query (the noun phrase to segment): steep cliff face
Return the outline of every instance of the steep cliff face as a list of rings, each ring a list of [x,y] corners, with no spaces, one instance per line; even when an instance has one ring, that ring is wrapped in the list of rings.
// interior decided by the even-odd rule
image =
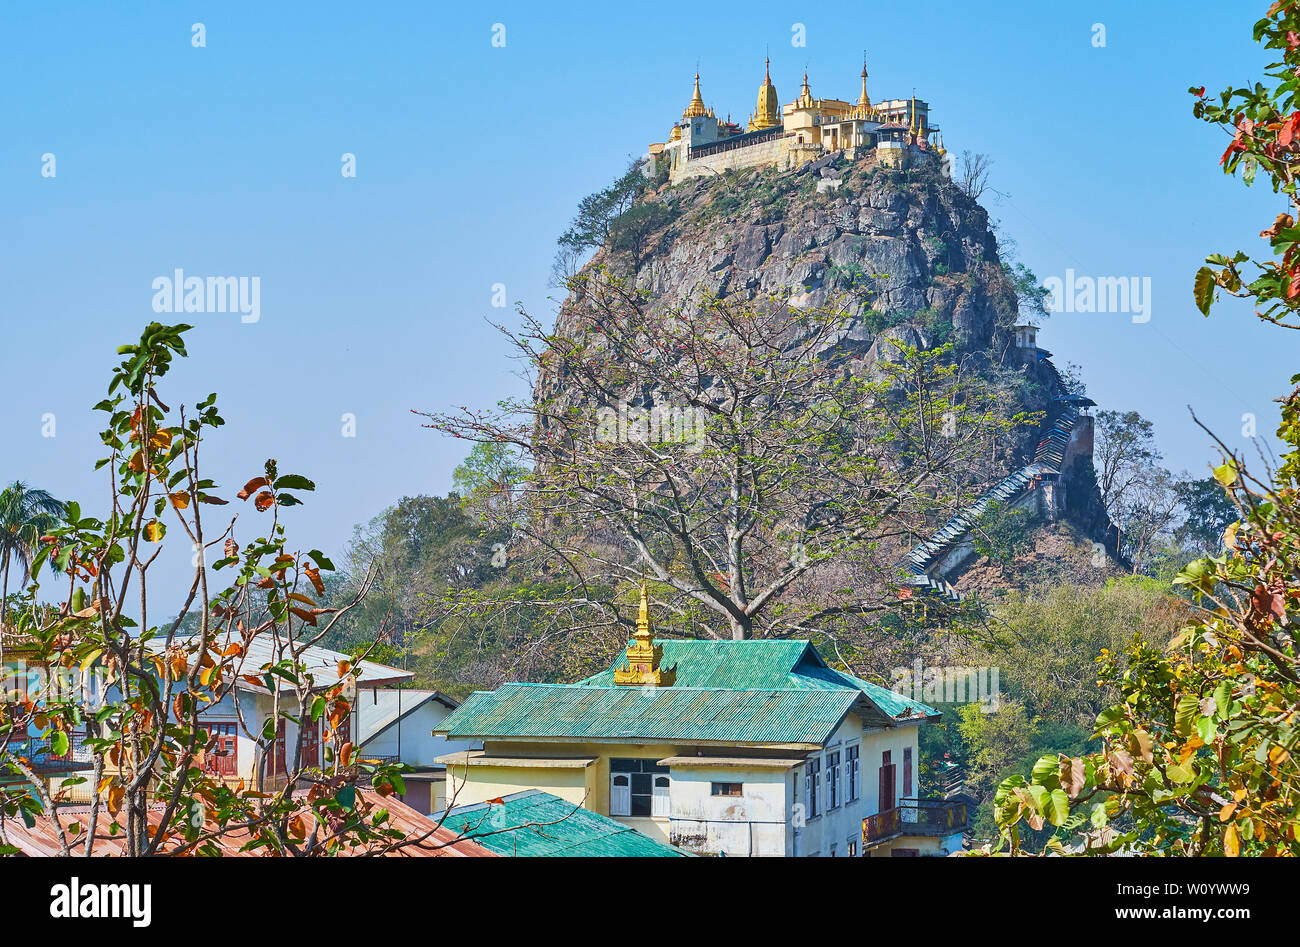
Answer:
[[[856,316],[848,344],[866,351],[884,334],[904,336],[928,346],[951,340],[965,353],[981,352],[999,359],[998,349],[1006,349],[1017,311],[1014,291],[1002,268],[986,212],[930,164],[907,171],[888,171],[866,161],[855,165],[833,155],[793,173],[754,170],[692,181],[651,194],[647,199],[667,207],[667,224],[642,239],[637,250],[602,249],[592,262],[630,277],[660,305],[688,305],[703,292],[747,299],[767,297],[797,308],[830,304],[845,306]]]
[[[854,163],[832,154],[793,173],[753,169],[697,179],[649,193],[644,201],[661,206],[645,217],[656,222],[630,239],[616,237],[596,254],[586,269],[602,268],[636,285],[652,307],[694,307],[709,295],[800,308],[832,305],[853,314],[846,333],[833,344],[856,370],[870,372],[875,361],[891,357],[893,339],[928,349],[951,341],[955,356],[972,368],[998,374],[1004,384],[1010,382],[1023,411],[1043,412],[1049,425],[1063,408],[1064,384],[1044,352],[1015,347],[1013,328],[1019,313],[1016,290],[1002,262],[986,211],[928,161],[907,171],[882,168],[869,159]],[[1105,519],[1094,484],[1072,470],[1061,473],[1073,485],[1064,514],[1088,535],[1105,533]],[[1044,430],[1026,429],[1000,460],[1009,471],[1034,461]],[[556,331],[567,336],[581,331],[584,297],[571,294],[560,313]],[[542,377],[539,392],[563,387],[558,379]]]

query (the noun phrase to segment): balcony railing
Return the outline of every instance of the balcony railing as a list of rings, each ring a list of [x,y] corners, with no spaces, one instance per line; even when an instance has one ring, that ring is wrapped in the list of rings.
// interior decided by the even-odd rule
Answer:
[[[88,748],[78,745],[79,741],[75,741],[71,744],[67,753],[57,756],[52,753],[47,740],[34,738],[17,739],[11,735],[4,751],[6,755],[24,759],[33,772],[40,774],[51,774],[72,772],[89,767],[92,757]]]
[[[933,798],[906,799],[901,801],[900,806],[903,834],[917,836],[944,836],[963,832],[967,829],[969,816],[968,800],[963,797],[945,799]]]
[[[868,816],[863,820],[863,845],[874,844],[900,835],[902,831],[900,809],[892,808],[879,813]]]

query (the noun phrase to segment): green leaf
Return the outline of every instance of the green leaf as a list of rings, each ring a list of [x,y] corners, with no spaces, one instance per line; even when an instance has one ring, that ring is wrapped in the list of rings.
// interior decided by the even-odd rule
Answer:
[[[1195,770],[1188,764],[1174,764],[1166,767],[1165,774],[1172,781],[1179,784],[1183,784],[1191,782],[1195,777]]]
[[[307,553],[310,560],[315,563],[317,567],[329,571],[334,571],[335,567],[331,560],[320,551],[316,549],[312,549]]]
[[[276,490],[285,489],[299,489],[309,491],[315,490],[315,483],[304,476],[292,474],[286,474],[275,480],[274,487]]]
[[[1069,799],[1063,789],[1055,789],[1050,793],[1049,805],[1045,814],[1051,823],[1055,826],[1061,826],[1069,816]]]
[[[1228,716],[1231,698],[1232,685],[1231,681],[1223,680],[1216,688],[1213,695],[1219,718],[1225,718]]]
[[[59,757],[67,755],[69,747],[69,741],[68,736],[65,732],[56,730],[52,732],[50,739],[51,751],[54,756]]]
[[[1210,309],[1214,299],[1214,293],[1216,274],[1210,267],[1201,267],[1196,274],[1194,284],[1194,296],[1197,307],[1207,318],[1210,313]]]
[[[1034,766],[1031,775],[1032,783],[1048,790],[1057,790],[1060,786],[1059,772],[1060,768],[1060,759],[1058,755],[1053,754],[1040,757]]]
[[[1225,487],[1231,487],[1236,483],[1238,478],[1237,467],[1235,460],[1229,458],[1227,462],[1213,469],[1213,474],[1216,480]]]
[[[1214,722],[1210,717],[1202,716],[1196,720],[1196,731],[1201,740],[1206,744],[1212,744],[1216,733]]]
[[[1184,737],[1190,734],[1193,722],[1199,714],[1199,700],[1195,694],[1185,694],[1178,699],[1175,710],[1175,727],[1177,734]]]

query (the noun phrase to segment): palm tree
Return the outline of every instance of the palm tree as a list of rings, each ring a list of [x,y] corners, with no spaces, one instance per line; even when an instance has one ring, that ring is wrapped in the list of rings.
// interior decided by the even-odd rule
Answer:
[[[3,576],[0,588],[0,628],[4,627],[11,562],[17,562],[23,568],[19,589],[28,581],[31,559],[39,543],[39,538],[56,524],[58,516],[64,513],[64,504],[54,498],[47,491],[30,489],[22,481],[15,481],[0,492],[0,570]]]

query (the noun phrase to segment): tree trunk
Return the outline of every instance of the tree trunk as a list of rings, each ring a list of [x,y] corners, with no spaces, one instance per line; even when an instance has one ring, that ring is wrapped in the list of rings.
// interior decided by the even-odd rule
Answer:
[[[3,587],[0,593],[0,629],[4,629],[7,612],[7,589],[10,561],[10,553],[6,551],[3,561]]]

